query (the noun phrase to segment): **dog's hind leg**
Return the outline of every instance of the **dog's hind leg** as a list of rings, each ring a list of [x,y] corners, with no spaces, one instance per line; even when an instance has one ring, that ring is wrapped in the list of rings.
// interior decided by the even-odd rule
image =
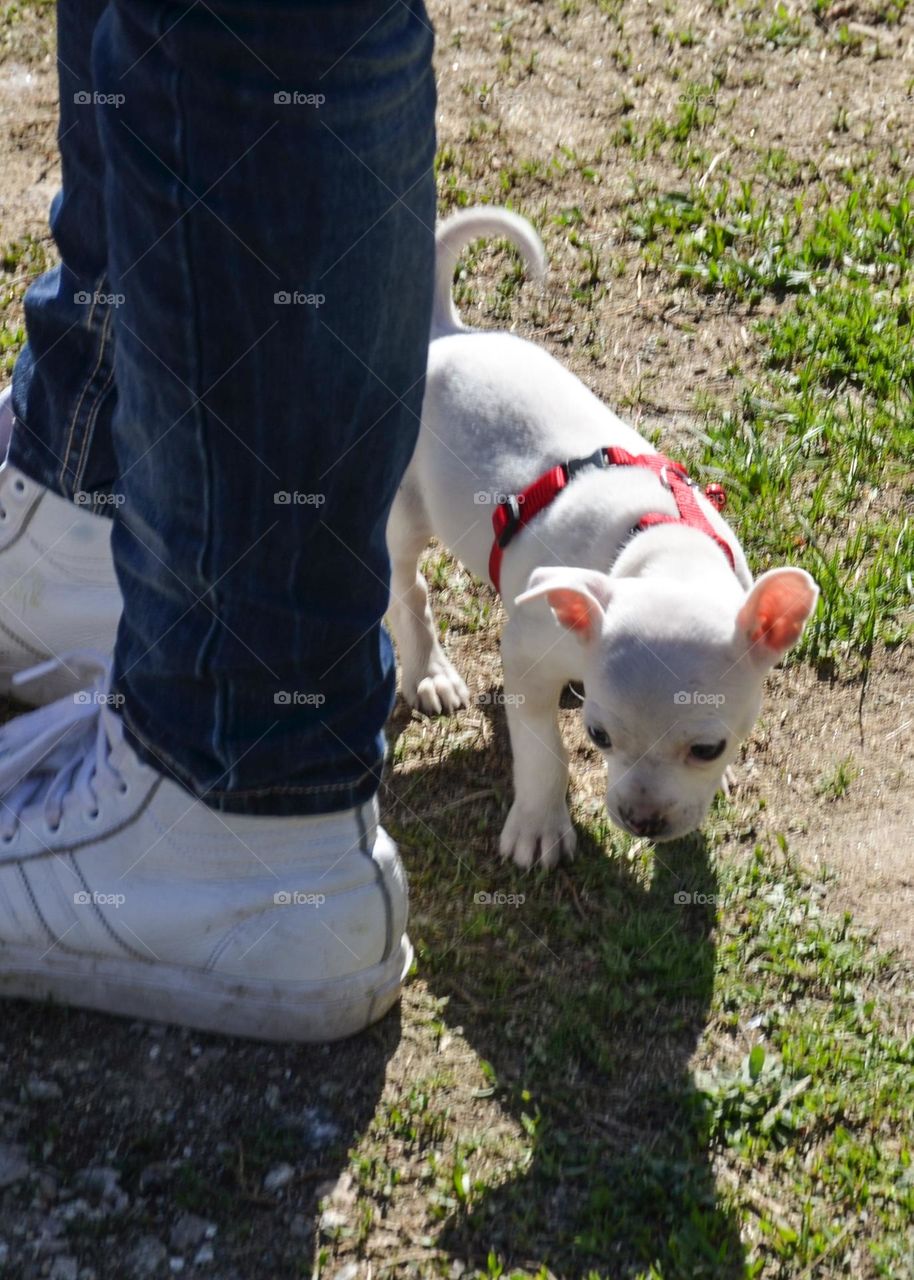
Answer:
[[[402,693],[410,704],[429,715],[448,714],[468,705],[469,695],[466,685],[441,648],[430,604],[427,583],[418,568],[418,559],[428,542],[431,530],[420,494],[407,475],[396,498],[388,524],[387,536],[392,565],[391,599],[387,616],[396,642],[400,661]]]

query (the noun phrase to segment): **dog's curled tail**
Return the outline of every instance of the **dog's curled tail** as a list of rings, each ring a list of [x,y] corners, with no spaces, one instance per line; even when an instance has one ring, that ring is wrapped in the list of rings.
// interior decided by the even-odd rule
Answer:
[[[464,248],[473,241],[485,237],[506,239],[519,250],[527,269],[537,283],[543,284],[547,272],[545,250],[537,232],[526,219],[506,209],[498,207],[478,206],[455,213],[438,226],[436,233],[436,274],[431,336],[464,329],[453,302],[452,285],[457,261]]]

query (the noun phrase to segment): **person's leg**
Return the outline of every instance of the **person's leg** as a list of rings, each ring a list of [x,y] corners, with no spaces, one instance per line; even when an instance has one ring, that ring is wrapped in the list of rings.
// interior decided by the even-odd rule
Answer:
[[[28,341],[15,366],[12,387],[0,391],[0,690],[9,693],[14,676],[38,662],[80,645],[111,651],[121,608],[111,555],[111,522],[95,516],[112,512],[115,462],[111,442],[111,421],[114,404],[112,315],[116,305],[106,274],[107,242],[102,196],[104,165],[96,124],[96,106],[90,66],[92,37],[105,3],[100,0],[59,0],[58,15],[60,117],[59,140],[64,185],[52,204],[51,227],[62,262],[29,287],[24,301]],[[43,702],[78,686],[78,673],[64,663],[45,679],[29,685],[29,700]]]
[[[117,302],[107,276],[108,249],[103,201],[104,163],[97,127],[97,105],[91,70],[91,41],[107,0],[58,0],[59,143],[63,185],[52,203],[50,225],[61,262],[43,275],[27,290],[24,306],[28,340],[14,367],[12,405],[16,420],[8,460],[33,480],[66,497],[110,490],[116,468],[111,443],[111,419],[116,399],[113,369],[113,316]]]
[[[85,681],[82,691],[4,725],[0,767],[0,991],[256,1037],[311,1040],[351,1034],[379,1018],[394,1002],[410,962],[405,872],[394,845],[379,826],[376,792],[382,723],[392,691],[392,664],[378,624],[387,600],[385,518],[414,441],[427,339],[433,246],[431,38],[422,11],[400,4],[166,6],[131,0],[104,16],[96,43],[95,91],[125,98],[103,109],[110,278],[118,294],[115,420],[118,569],[127,595],[113,692],[104,660],[70,656]]]
[[[382,727],[393,698],[395,664],[380,623],[388,600],[387,514],[416,439],[426,357],[434,256],[434,96],[431,31],[421,3],[213,3],[184,10],[150,0],[114,0],[100,25],[95,48],[95,87],[103,97],[123,93],[124,102],[100,107],[112,289],[124,299],[115,314],[117,403],[114,428],[120,493],[113,544],[125,607],[116,649],[115,688],[129,737],[141,758],[223,811],[304,815],[344,809],[375,794],[383,753]]]

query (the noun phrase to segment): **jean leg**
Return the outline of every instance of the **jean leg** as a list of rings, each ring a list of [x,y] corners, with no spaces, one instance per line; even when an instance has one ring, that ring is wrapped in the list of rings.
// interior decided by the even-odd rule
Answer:
[[[130,740],[143,758],[173,775],[214,807],[249,813],[326,813],[368,798],[377,789],[384,748],[382,727],[393,700],[394,668],[390,643],[380,625],[390,591],[385,529],[389,509],[415,443],[426,362],[434,254],[434,92],[431,29],[420,1],[321,4],[220,0],[186,7],[143,0],[114,0],[99,27],[94,72],[102,94],[123,93],[123,105],[100,107],[112,288],[125,299],[115,313],[117,401],[114,428],[120,494],[112,543],[125,606],[115,654],[115,682]]]
[[[27,342],[16,363],[13,376],[13,406],[16,422],[10,448],[10,461],[33,478],[70,498],[77,492],[108,491],[112,486],[115,465],[111,439],[111,422],[116,397],[113,374],[113,311],[116,304],[107,277],[107,244],[103,199],[104,161],[97,129],[97,96],[91,75],[91,44],[107,0],[57,0],[60,119],[58,137],[62,167],[62,187],[52,203],[50,225],[62,262],[33,283],[25,295]]]

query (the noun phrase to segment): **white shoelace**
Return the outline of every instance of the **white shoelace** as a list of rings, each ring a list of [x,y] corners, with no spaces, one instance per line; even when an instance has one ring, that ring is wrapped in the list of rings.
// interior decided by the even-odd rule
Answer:
[[[12,678],[14,689],[62,668],[75,671],[86,680],[80,691],[31,712],[16,717],[0,728],[0,842],[10,844],[21,824],[28,830],[41,813],[49,833],[58,830],[65,808],[78,802],[87,820],[97,819],[105,790],[125,791],[127,784],[110,762],[111,752],[123,738],[122,724],[107,702],[110,679],[110,660],[92,650],[75,650],[21,672]]]

